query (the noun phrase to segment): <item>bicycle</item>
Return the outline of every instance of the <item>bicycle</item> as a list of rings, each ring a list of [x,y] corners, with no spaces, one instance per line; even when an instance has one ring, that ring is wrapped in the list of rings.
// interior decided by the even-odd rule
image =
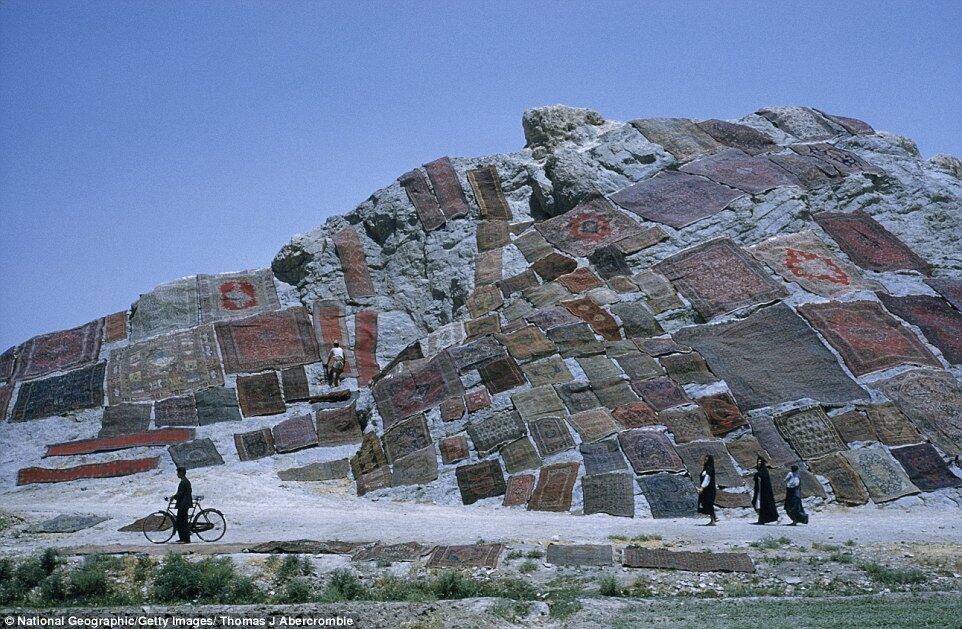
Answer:
[[[194,497],[188,517],[191,533],[206,542],[215,542],[222,538],[226,532],[227,525],[225,517],[221,511],[211,508],[203,508],[201,504],[204,496],[200,495]],[[143,519],[142,530],[148,541],[155,544],[167,543],[174,535],[176,531],[175,523],[176,517],[172,511],[175,503],[174,498],[169,498],[167,508],[155,512]]]

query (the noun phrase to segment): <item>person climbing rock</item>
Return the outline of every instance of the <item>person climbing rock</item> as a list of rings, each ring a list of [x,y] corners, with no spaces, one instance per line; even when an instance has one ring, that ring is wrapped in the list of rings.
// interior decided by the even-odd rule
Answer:
[[[179,482],[177,492],[171,497],[166,499],[175,501],[176,515],[175,525],[179,538],[176,543],[190,543],[190,527],[188,519],[189,513],[193,503],[192,488],[191,484],[186,475],[186,468],[182,467],[177,467],[176,471]]]
[[[345,354],[343,348],[340,347],[338,341],[334,341],[326,361],[326,365],[329,377],[328,382],[330,386],[337,387],[340,383],[340,379],[344,369],[345,361]]]

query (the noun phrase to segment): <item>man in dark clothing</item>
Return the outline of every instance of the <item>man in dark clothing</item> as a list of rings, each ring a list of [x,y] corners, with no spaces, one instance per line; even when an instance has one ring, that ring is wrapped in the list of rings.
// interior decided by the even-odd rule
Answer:
[[[175,524],[179,537],[178,543],[190,543],[190,528],[188,518],[193,502],[191,482],[186,478],[186,468],[177,467],[177,475],[180,480],[176,494],[171,498],[175,501],[176,515],[176,520]]]

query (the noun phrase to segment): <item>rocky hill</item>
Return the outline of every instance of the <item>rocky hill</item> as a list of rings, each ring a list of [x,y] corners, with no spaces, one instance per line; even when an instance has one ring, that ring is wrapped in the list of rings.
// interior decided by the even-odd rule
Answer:
[[[856,506],[870,503],[962,508],[962,387],[962,161],[946,155],[923,160],[911,139],[875,130],[865,122],[802,107],[766,108],[736,121],[672,119],[609,121],[594,111],[555,106],[525,112],[526,147],[514,153],[475,158],[440,158],[402,175],[355,209],[291,240],[266,269],[182,278],[142,295],[129,309],[76,328],[32,338],[0,356],[0,489],[20,493],[49,482],[77,489],[165,475],[178,463],[194,469],[221,465],[275,484],[341,480],[360,495],[451,504],[640,517],[677,517],[694,512],[693,482],[707,453],[715,456],[722,508],[746,508],[751,467],[760,453],[781,469],[798,462],[804,471],[803,491],[810,501]],[[334,340],[349,349],[343,387],[326,386],[322,362]]]

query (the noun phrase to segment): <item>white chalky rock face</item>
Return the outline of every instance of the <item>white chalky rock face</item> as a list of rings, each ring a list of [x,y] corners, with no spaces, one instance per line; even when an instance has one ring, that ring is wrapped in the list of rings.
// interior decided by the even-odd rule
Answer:
[[[925,364],[947,401],[961,403],[959,280],[962,274],[962,160],[945,154],[923,160],[911,139],[874,129],[860,121],[805,107],[770,107],[726,123],[676,119],[612,121],[593,111],[557,105],[524,112],[525,147],[513,153],[436,161],[414,168],[349,212],[289,241],[271,262],[276,300],[255,270],[225,277],[219,311],[217,275],[183,279],[107,320],[99,355],[84,354],[65,337],[32,339],[0,357],[0,399],[6,419],[0,426],[0,485],[4,491],[30,491],[38,481],[130,486],[138,476],[123,476],[117,460],[159,458],[153,468],[168,471],[174,466],[163,445],[210,439],[228,470],[277,484],[277,471],[352,458],[348,475],[329,490],[449,505],[622,513],[651,518],[651,500],[637,484],[595,482],[583,493],[582,436],[609,442],[623,472],[681,469],[675,452],[645,451],[637,429],[662,430],[671,449],[680,443],[664,416],[686,417],[686,431],[730,443],[757,436],[763,447],[779,433],[753,434],[749,423],[705,415],[698,401],[710,395],[732,394],[746,417],[770,419],[819,402],[832,420],[892,399],[915,436],[902,444],[876,432],[881,450],[931,442],[916,458],[896,456],[918,493],[887,504],[962,509],[961,470],[945,463],[962,448],[957,412],[931,418],[881,384]],[[129,402],[116,392],[134,388],[148,404],[179,395],[187,433],[159,445],[128,434],[112,445],[94,442],[89,452],[43,458],[48,445],[99,437],[104,404]],[[837,320],[832,334],[796,317],[798,306],[827,301],[878,301],[876,289],[896,297],[926,295],[937,303],[910,320]],[[793,321],[807,336],[778,360],[831,364],[831,375],[802,373],[808,397],[790,395],[776,380],[799,372],[779,364],[749,365],[757,356],[780,356],[764,343],[778,331],[752,329],[753,321]],[[279,454],[265,432],[256,436],[268,456],[242,463],[237,454],[243,435],[315,412],[319,446]],[[877,335],[892,324],[916,338],[915,361],[855,378],[846,363],[892,349]],[[106,381],[64,391],[46,365],[88,366],[106,361]],[[322,364],[333,339],[348,350],[345,383],[351,399],[331,395]],[[806,232],[783,264],[769,266],[750,248],[773,237]],[[227,390],[194,392],[185,363],[213,365]],[[739,360],[774,382],[751,391],[751,408],[733,385]],[[868,467],[843,478],[818,477],[825,491],[802,491],[832,501],[838,482],[875,483]],[[665,181],[688,181],[731,201],[705,212],[706,195],[682,184],[671,197],[659,196]],[[508,462],[497,446],[517,439],[521,430],[533,455]],[[815,215],[857,213],[860,222],[837,234]],[[168,342],[187,327],[214,327],[192,348]],[[797,449],[826,440],[821,428],[784,435]],[[108,478],[71,481],[82,464],[100,465]],[[174,404],[154,405],[150,429],[161,429]],[[614,211],[635,225],[622,235],[602,217]],[[663,338],[646,344],[627,333],[629,326]],[[668,342],[676,332],[704,355],[686,360],[691,347]],[[710,337],[713,330],[730,330],[741,345]],[[236,402],[252,416],[236,421],[237,411],[217,411]],[[623,366],[630,363],[644,378],[631,382]],[[570,416],[593,408],[604,410],[580,417],[577,431]],[[562,420],[530,424],[543,411]],[[744,495],[718,500],[744,509]],[[139,362],[141,343],[150,343],[147,364]],[[862,274],[850,290],[845,268]],[[138,331],[133,341],[127,321],[133,312]],[[768,443],[792,458],[792,445]],[[807,290],[837,281],[832,290]],[[471,435],[487,443],[479,453]]]

